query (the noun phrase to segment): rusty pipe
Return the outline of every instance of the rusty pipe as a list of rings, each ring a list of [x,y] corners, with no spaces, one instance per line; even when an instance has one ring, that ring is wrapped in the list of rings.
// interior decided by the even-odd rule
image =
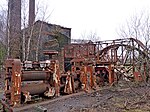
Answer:
[[[50,73],[46,73],[45,71],[23,71],[22,75],[21,76],[21,80],[24,81],[35,81],[44,80],[48,80],[50,77]]]
[[[43,83],[39,83],[37,84],[29,84],[22,86],[21,91],[24,93],[29,92],[30,94],[31,95],[35,95],[42,94],[47,91],[49,90],[50,86],[49,84]]]

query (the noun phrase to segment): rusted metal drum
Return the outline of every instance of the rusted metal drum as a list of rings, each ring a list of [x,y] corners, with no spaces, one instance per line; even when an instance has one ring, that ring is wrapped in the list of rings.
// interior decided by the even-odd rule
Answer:
[[[50,74],[45,72],[46,71],[23,71],[23,73],[21,75],[21,80],[24,81],[34,81],[45,80],[49,78],[50,76]]]
[[[24,92],[29,92],[31,96],[32,95],[42,94],[47,91],[48,91],[48,90],[50,86],[49,84],[43,83],[39,83],[35,84],[28,84],[24,86],[22,86],[21,91]]]

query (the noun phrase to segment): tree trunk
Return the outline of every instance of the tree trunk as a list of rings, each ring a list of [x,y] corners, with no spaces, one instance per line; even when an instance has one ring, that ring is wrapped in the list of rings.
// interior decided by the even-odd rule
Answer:
[[[41,22],[39,33],[37,42],[36,51],[36,61],[38,61],[39,53],[40,42],[42,29],[43,25],[43,20],[42,23]]]
[[[27,45],[27,49],[26,60],[30,60],[29,59],[30,48],[31,46],[30,47],[31,41],[33,34],[34,25],[32,25],[30,35],[28,39]]]
[[[23,56],[22,60],[25,61],[26,60],[25,57],[26,57],[25,54],[26,56],[25,49],[25,29],[23,32],[23,39],[22,46],[22,50],[23,54],[22,52],[23,55],[22,58]]]

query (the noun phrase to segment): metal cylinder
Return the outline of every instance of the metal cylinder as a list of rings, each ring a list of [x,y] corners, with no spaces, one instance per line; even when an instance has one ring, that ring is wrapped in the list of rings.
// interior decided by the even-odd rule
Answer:
[[[28,84],[24,86],[22,86],[21,90],[24,94],[24,92],[29,92],[30,95],[35,95],[42,94],[47,91],[49,90],[50,85],[45,83],[39,83],[37,84]]]
[[[21,76],[21,80],[24,81],[36,81],[49,79],[50,75],[51,74],[49,74],[44,71],[23,71],[22,75]]]

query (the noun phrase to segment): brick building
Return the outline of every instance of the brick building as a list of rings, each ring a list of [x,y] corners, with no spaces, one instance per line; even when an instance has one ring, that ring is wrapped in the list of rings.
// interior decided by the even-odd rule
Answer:
[[[58,58],[61,64],[62,63],[64,62],[62,56],[63,58],[62,50],[64,46],[71,43],[71,28],[61,27],[63,26],[48,23],[43,21],[38,20],[38,21],[35,22],[34,25],[29,27],[25,29],[26,31],[26,44],[29,38],[31,38],[31,42],[30,46],[31,46],[29,55],[29,59],[28,60],[36,61],[36,51],[38,46],[38,60],[40,61],[45,60],[45,55],[44,57],[43,51],[48,50],[55,50],[59,52],[57,59]],[[25,47],[26,49],[27,47],[27,43]],[[39,39],[39,44],[38,42]],[[27,49],[26,50],[27,52]]]

